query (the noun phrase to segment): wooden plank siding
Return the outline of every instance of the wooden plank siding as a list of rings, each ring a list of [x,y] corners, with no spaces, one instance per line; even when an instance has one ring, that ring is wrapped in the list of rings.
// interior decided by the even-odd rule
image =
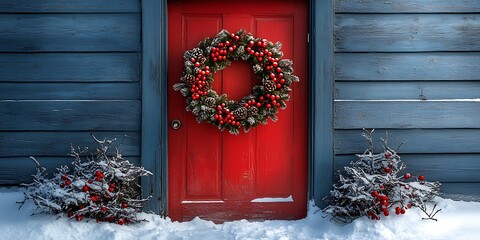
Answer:
[[[105,53],[83,52],[70,53],[4,53],[0,54],[0,72],[1,74],[0,83],[7,82],[139,82],[139,56],[137,52],[127,53]]]
[[[480,2],[475,0],[448,1],[444,0],[367,1],[361,0],[335,0],[334,43],[335,47],[334,156],[334,169],[340,169],[354,159],[354,154],[363,152],[368,144],[361,136],[362,128],[376,128],[376,147],[380,151],[380,138],[388,131],[390,146],[394,148],[404,143],[399,151],[410,172],[418,174],[425,174],[429,180],[441,181],[446,186],[442,189],[449,196],[461,198],[461,194],[480,197],[480,85]]]
[[[69,164],[73,159],[68,156],[70,144],[92,148],[96,147],[90,135],[92,133],[99,138],[117,138],[116,146],[126,156],[137,164],[140,160],[141,126],[141,92],[140,88],[141,54],[141,17],[139,0],[87,0],[83,1],[61,0],[57,1],[43,0],[5,0],[0,3],[0,94],[0,185],[12,185],[29,181],[35,167],[28,156],[34,156],[51,171],[61,164]]]
[[[85,0],[81,1],[75,0],[34,0],[36,1],[28,0],[3,0],[0,4],[0,12],[9,13],[82,13],[111,13],[118,12],[122,13],[131,12],[136,13],[140,12],[140,1],[126,0]]]
[[[428,1],[416,0],[388,1],[364,0],[337,0],[335,6],[336,13],[461,13],[480,12],[480,5],[478,0],[432,0]]]

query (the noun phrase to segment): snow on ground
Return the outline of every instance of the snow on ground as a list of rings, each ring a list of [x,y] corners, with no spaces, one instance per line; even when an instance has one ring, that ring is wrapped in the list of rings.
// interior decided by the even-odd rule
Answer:
[[[122,226],[116,224],[89,222],[77,222],[64,217],[60,218],[50,215],[40,215],[30,216],[34,206],[32,202],[28,202],[22,209],[18,210],[18,206],[15,202],[22,200],[22,188],[0,188],[0,239],[100,239],[104,240],[113,239],[166,239],[171,240],[180,239],[185,240],[192,239],[196,240],[263,239],[339,239],[343,240],[382,239],[419,239],[423,240],[434,239],[480,239],[480,203],[456,201],[448,199],[437,198],[438,207],[442,209],[437,215],[439,222],[420,220],[425,215],[418,209],[411,209],[404,215],[398,216],[394,214],[385,219],[374,221],[364,218],[360,218],[350,224],[340,224],[329,221],[316,207],[310,207],[307,218],[295,221],[278,221],[251,222],[244,220],[217,224],[197,218],[189,222],[178,223],[152,214],[141,213],[141,217],[150,221],[134,225]]]

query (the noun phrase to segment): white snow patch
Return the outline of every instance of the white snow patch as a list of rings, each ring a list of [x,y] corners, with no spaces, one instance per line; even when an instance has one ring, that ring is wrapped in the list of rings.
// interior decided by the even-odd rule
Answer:
[[[428,100],[414,99],[368,99],[364,100],[346,99],[337,99],[333,101],[338,102],[480,102],[480,98],[477,98],[473,99],[432,99]]]
[[[275,202],[294,202],[293,198],[290,194],[290,196],[282,198],[280,197],[273,197],[257,198],[250,201],[252,202],[258,203]]]
[[[419,239],[423,240],[458,239],[477,239],[480,234],[480,202],[473,202],[455,201],[448,199],[436,198],[437,208],[443,209],[437,214],[438,222],[421,220],[424,215],[421,210],[413,208],[408,210],[405,215],[393,215],[379,221],[373,221],[364,217],[356,220],[350,224],[339,224],[331,221],[317,208],[310,204],[307,217],[296,221],[277,220],[271,221],[253,222],[242,220],[217,224],[197,218],[187,222],[173,222],[169,218],[165,219],[157,215],[141,213],[140,217],[150,221],[132,225],[122,226],[115,224],[86,221],[79,222],[62,217],[51,215],[30,215],[35,206],[30,200],[19,211],[17,202],[23,199],[23,189],[0,188],[0,239],[14,240],[19,239],[34,239],[38,240],[51,239],[103,239],[110,240],[133,239],[204,240],[232,239],[259,240],[279,239],[300,240],[328,239],[333,240],[355,240],[378,239],[404,240]]]

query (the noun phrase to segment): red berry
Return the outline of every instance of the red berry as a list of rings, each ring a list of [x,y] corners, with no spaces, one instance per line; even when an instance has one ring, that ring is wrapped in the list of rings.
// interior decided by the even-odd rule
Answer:
[[[67,180],[65,183],[66,186],[69,186],[71,183],[71,181]]]
[[[277,87],[278,89],[281,88],[281,84],[279,83],[277,83],[276,85],[276,89]]]
[[[406,212],[406,210],[402,208],[400,211],[401,214],[405,214]]]
[[[108,191],[110,192],[114,192],[114,189],[113,188],[109,188]]]
[[[409,179],[411,176],[411,174],[410,173],[406,173],[404,176],[405,179]]]
[[[390,167],[386,167],[385,169],[384,167],[384,171],[387,173],[391,173],[392,171]]]
[[[411,203],[407,204],[407,208],[411,208],[413,206],[410,204]]]
[[[388,152],[384,154],[385,158],[390,158],[391,156],[392,155]]]
[[[94,183],[93,182],[93,180],[89,179],[87,182],[90,184]]]
[[[270,76],[271,79],[274,79],[275,78],[275,74],[273,73],[271,73]]]
[[[121,207],[122,205],[122,208],[127,208],[129,206],[125,203],[122,203]]]
[[[82,191],[87,192],[89,189],[89,187],[85,185],[85,186],[82,187]]]
[[[83,220],[83,216],[81,215],[76,215],[75,217],[77,221],[82,221]]]
[[[125,221],[123,219],[119,219],[118,222],[119,225],[124,225]]]
[[[63,184],[60,184],[60,187],[63,188],[65,187],[65,184],[61,183]]]
[[[424,181],[425,180],[425,176],[421,175],[417,178],[421,181]]]
[[[101,209],[101,211],[105,212],[107,209],[105,206],[102,206]]]
[[[377,197],[379,195],[377,191],[374,191],[370,194],[374,197]]]
[[[385,210],[384,213],[385,216],[389,216],[389,211],[387,210]]]
[[[271,108],[271,104],[267,104],[266,106],[267,108]]]
[[[100,171],[96,171],[95,174],[97,176],[101,175],[102,173]]]

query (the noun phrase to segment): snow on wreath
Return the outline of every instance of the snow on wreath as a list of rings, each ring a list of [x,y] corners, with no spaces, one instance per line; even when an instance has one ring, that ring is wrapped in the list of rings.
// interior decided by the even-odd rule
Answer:
[[[61,215],[66,214],[70,219],[74,218],[81,222],[84,218],[94,219],[98,222],[113,222],[121,225],[145,220],[137,219],[137,213],[141,211],[142,206],[150,197],[144,199],[140,197],[141,189],[137,182],[139,177],[153,174],[142,167],[135,166],[122,157],[118,149],[114,152],[108,151],[115,139],[111,140],[99,140],[92,135],[93,139],[99,146],[95,153],[90,153],[87,148],[71,147],[70,155],[74,158],[72,171],[66,166],[59,167],[52,178],[47,178],[46,170],[35,158],[31,157],[36,166],[36,174],[32,175],[33,179],[32,183],[21,185],[26,187],[23,201],[19,202],[21,208],[28,199],[32,200],[37,207],[31,215],[44,213]]]
[[[423,211],[428,217],[423,219],[437,220],[433,217],[441,210],[435,210],[436,204],[432,209],[427,211],[427,207],[426,203],[431,202],[434,197],[439,196],[440,182],[425,182],[425,176],[421,175],[416,177],[410,173],[405,171],[405,167],[396,151],[388,147],[388,134],[385,139],[381,138],[382,142],[383,152],[376,154],[374,152],[372,135],[375,130],[364,130],[363,137],[369,142],[369,148],[362,154],[356,154],[357,160],[351,162],[349,166],[345,166],[343,172],[339,172],[339,179],[337,184],[334,184],[330,197],[326,198],[330,204],[323,211],[330,214],[333,220],[340,222],[351,222],[355,219],[363,216],[367,216],[373,220],[379,220],[383,217],[388,217],[392,211],[397,215],[404,215],[411,207],[417,207]]]

